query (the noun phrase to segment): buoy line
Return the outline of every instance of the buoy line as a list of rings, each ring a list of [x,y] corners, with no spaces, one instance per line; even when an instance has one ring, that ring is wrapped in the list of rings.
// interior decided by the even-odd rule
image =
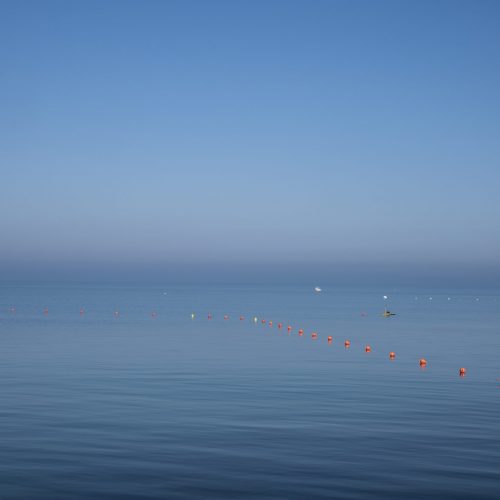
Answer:
[[[428,365],[426,358],[420,358],[418,362],[421,369],[425,369]],[[467,373],[467,369],[464,367],[460,367],[457,374],[461,377],[465,377]],[[261,319],[261,324],[273,327],[273,321],[271,320]],[[352,342],[348,339],[344,339],[344,345],[345,349],[350,348]],[[394,361],[396,357],[396,353],[392,350],[389,354],[389,360]],[[318,340],[319,335],[315,330],[311,334],[312,340]],[[371,345],[366,345],[364,349],[365,353],[371,353],[372,349]],[[17,314],[17,308],[13,306],[8,309],[11,314]],[[43,307],[43,315],[47,317],[49,314],[49,307]],[[113,311],[113,315],[116,319],[120,317],[120,311],[117,309]],[[327,337],[327,344],[333,344],[333,337],[329,334]],[[154,309],[150,314],[151,318],[154,319],[159,315]],[[79,315],[83,317],[86,312],[82,306],[79,310]],[[229,321],[231,316],[226,313],[223,317],[224,321]],[[304,329],[300,328],[298,331],[298,336],[304,336]],[[279,330],[283,329],[284,324],[280,322],[276,324]],[[288,324],[287,329],[288,335],[293,330],[292,326]],[[253,316],[252,320],[256,325],[258,322],[258,316]],[[212,313],[207,313],[207,320],[212,320],[213,316]],[[195,320],[196,316],[194,312],[190,316],[191,320]],[[244,321],[246,316],[240,315],[238,320]],[[366,313],[362,313],[361,316],[366,316]]]

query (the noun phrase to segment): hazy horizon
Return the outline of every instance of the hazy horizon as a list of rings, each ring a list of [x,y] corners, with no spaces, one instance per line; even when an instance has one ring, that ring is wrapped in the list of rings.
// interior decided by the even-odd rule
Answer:
[[[190,263],[123,263],[110,262],[106,263],[43,263],[6,266],[0,262],[0,275],[3,282],[24,283],[41,282],[108,283],[155,283],[163,286],[185,284],[189,285],[230,284],[283,285],[287,284],[311,287],[319,285],[324,288],[342,286],[396,287],[461,288],[494,288],[499,289],[500,273],[498,266],[484,263],[479,265],[427,263],[338,263],[317,262],[313,263],[296,262],[280,263],[236,263],[232,262]]]

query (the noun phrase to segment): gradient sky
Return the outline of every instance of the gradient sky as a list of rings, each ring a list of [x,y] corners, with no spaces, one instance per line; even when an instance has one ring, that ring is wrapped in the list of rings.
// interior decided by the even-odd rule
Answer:
[[[229,262],[426,263],[500,264],[500,2],[494,1],[148,1],[0,1],[0,235],[0,261],[4,269],[25,263]]]

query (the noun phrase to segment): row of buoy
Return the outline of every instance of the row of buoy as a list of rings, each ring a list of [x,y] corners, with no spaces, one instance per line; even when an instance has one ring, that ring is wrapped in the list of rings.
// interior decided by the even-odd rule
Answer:
[[[424,357],[419,360],[419,366],[424,369],[427,367],[427,361]],[[462,367],[459,370],[459,376],[464,377],[467,372],[466,368]],[[263,318],[260,323],[264,325],[267,324],[271,327],[273,326],[273,321],[267,321]],[[391,351],[389,354],[389,359],[393,361],[396,357],[395,352]],[[318,332],[312,332],[310,337],[314,340],[318,339]],[[365,345],[365,353],[371,353],[372,349],[370,345]],[[350,340],[346,339],[344,342],[344,347],[349,348],[351,344]],[[48,315],[49,310],[46,306],[43,310],[43,315]],[[152,310],[151,315],[152,319],[157,317],[157,312]],[[299,328],[298,333],[299,337],[304,335],[304,330]],[[328,336],[327,341],[330,345],[333,341],[333,336]],[[113,313],[114,317],[119,317],[120,313],[117,309]],[[290,333],[293,329],[291,325],[288,325],[286,330]],[[79,315],[84,315],[85,311],[82,307],[79,311]],[[282,329],[284,325],[281,322],[277,324],[278,329]],[[9,312],[14,313],[17,311],[15,307],[11,307]],[[210,320],[213,318],[212,314],[208,312],[207,319]],[[226,314],[223,317],[226,321],[230,319],[230,316]],[[254,315],[253,320],[254,324],[258,322],[258,318]],[[241,322],[246,318],[242,315],[238,317]],[[191,320],[195,319],[195,313],[191,313]]]

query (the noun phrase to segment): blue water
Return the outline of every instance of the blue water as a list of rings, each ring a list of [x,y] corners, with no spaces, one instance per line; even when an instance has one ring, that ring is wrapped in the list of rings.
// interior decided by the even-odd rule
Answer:
[[[0,290],[0,498],[91,498],[272,498],[295,499],[328,498],[499,498],[500,487],[500,293],[491,290],[353,289],[326,287],[318,295],[310,287],[63,285],[1,285]],[[388,304],[398,315],[389,319],[380,317],[388,294]],[[417,362],[423,356],[429,363],[424,371]],[[458,377],[459,367],[467,367],[467,377]],[[397,353],[394,361],[388,360],[389,351]],[[372,353],[364,353],[366,343],[372,346]],[[311,339],[311,331],[318,331],[318,340]],[[262,325],[262,317],[275,323]],[[343,347],[347,337],[352,347]]]

